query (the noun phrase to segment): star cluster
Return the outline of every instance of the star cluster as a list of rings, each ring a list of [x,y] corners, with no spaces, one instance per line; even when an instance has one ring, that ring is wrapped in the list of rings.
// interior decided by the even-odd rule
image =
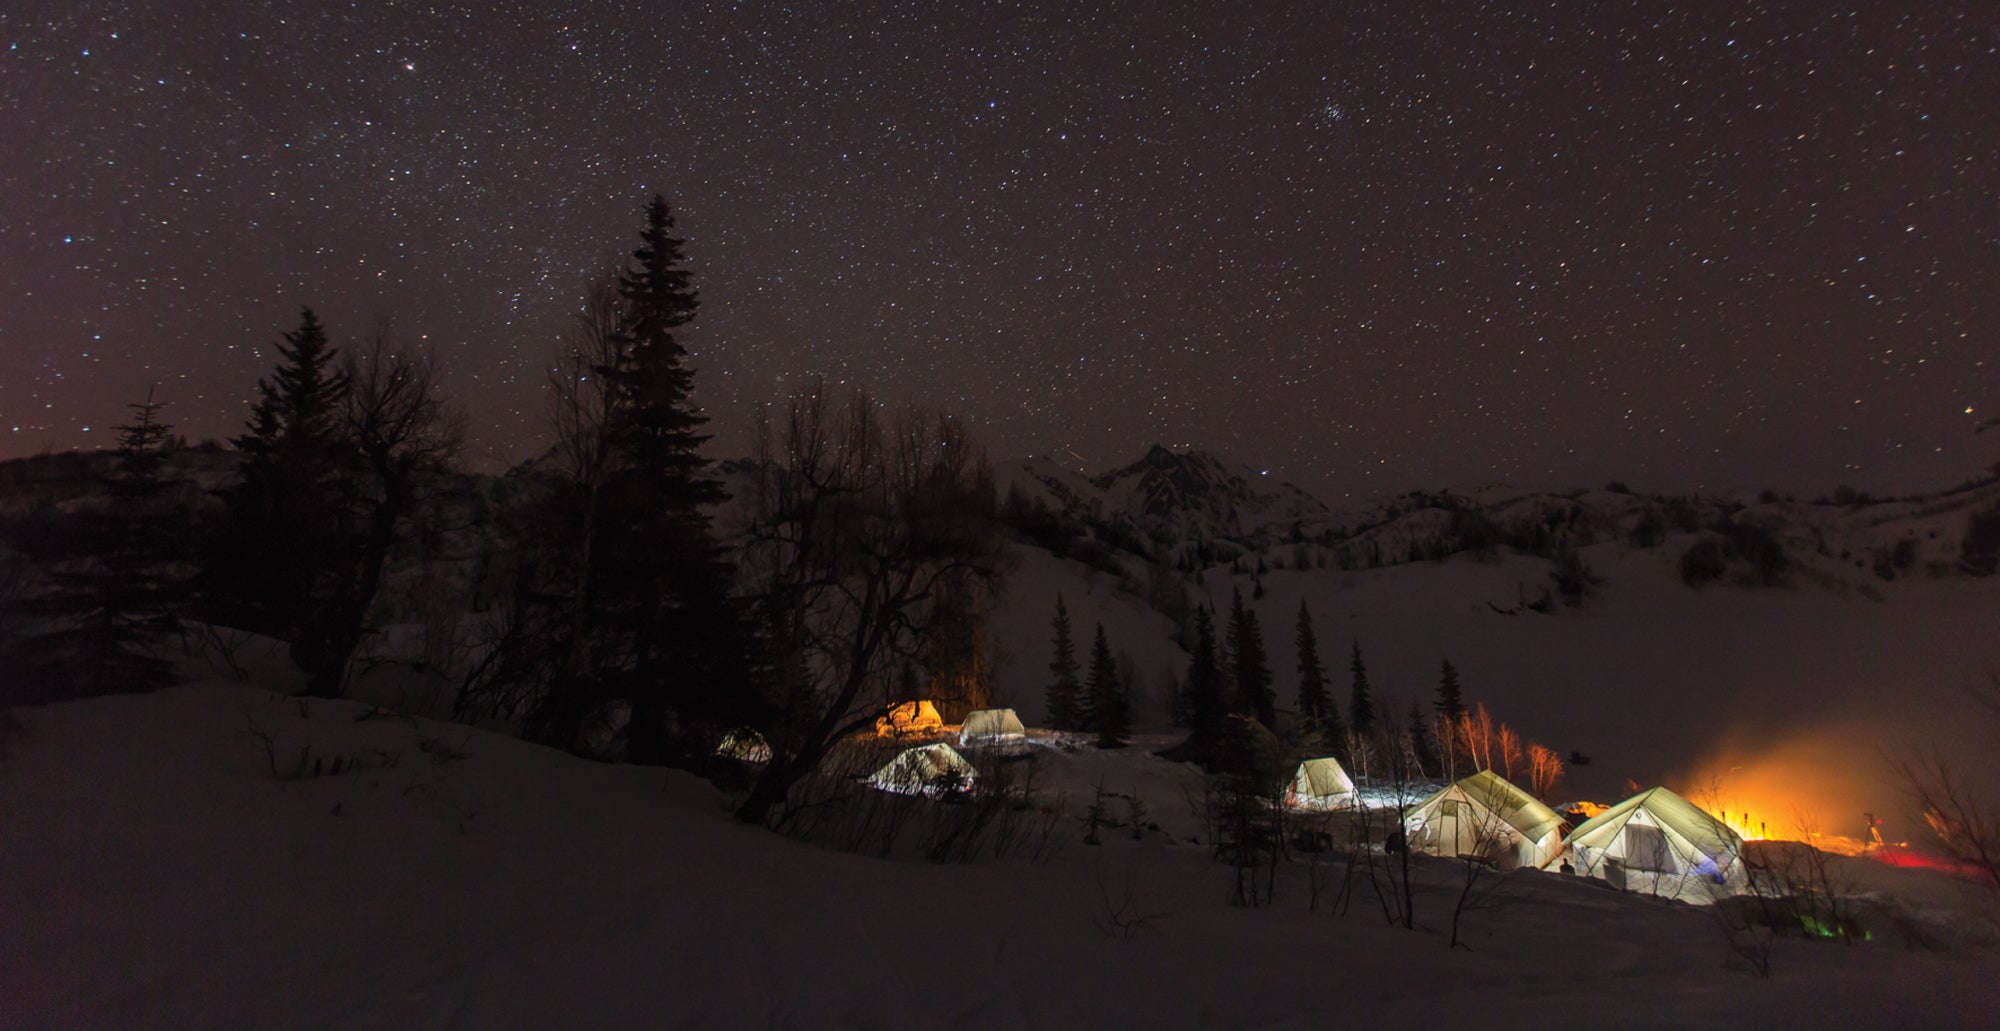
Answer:
[[[650,192],[674,201],[705,305],[687,337],[722,451],[740,447],[749,409],[816,374],[970,416],[997,456],[1051,452],[1106,467],[1156,441],[1219,450],[1331,494],[1496,480],[1567,485],[1618,478],[1646,487],[1944,485],[1997,457],[1974,429],[2000,400],[2000,19],[1977,3],[1407,3],[1238,4],[48,3],[0,13],[0,454],[108,444],[106,428],[154,383],[189,437],[229,436],[300,305],[317,308],[337,340],[360,338],[383,313],[401,339],[437,349],[493,463],[534,453],[547,366],[588,280],[628,251]]]

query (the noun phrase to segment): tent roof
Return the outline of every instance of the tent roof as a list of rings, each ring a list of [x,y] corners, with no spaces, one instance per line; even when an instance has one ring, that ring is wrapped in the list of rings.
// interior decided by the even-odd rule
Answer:
[[[1538,841],[1562,822],[1561,817],[1526,791],[1491,770],[1481,770],[1446,787],[1417,806],[1419,810],[1428,809],[1455,791],[1467,799],[1492,811],[1511,827],[1531,841]]]
[[[1632,815],[1642,809],[1658,824],[1680,835],[1711,859],[1739,851],[1742,843],[1739,836],[1719,820],[1665,787],[1655,787],[1615,805],[1577,827],[1568,837],[1569,843],[1598,848],[1604,847],[1616,838]]]
[[[970,733],[1025,733],[1025,728],[1013,709],[1009,708],[977,710],[967,714],[963,723],[964,731]]]
[[[943,726],[943,720],[931,700],[913,700],[894,705],[876,720],[877,733],[884,735],[910,734],[937,730]]]
[[[927,699],[921,699],[899,703],[890,707],[887,713],[887,718],[898,721],[917,721],[941,719],[932,701]]]
[[[873,783],[889,785],[928,785],[943,781],[955,779],[962,785],[970,785],[976,776],[975,768],[956,751],[947,744],[940,742],[906,749],[870,778]]]
[[[743,727],[729,732],[717,746],[715,754],[758,762],[767,762],[771,756],[771,750],[765,737],[753,728]]]
[[[1306,760],[1299,766],[1294,779],[1295,786],[1302,782],[1309,789],[1300,793],[1313,797],[1324,797],[1353,792],[1354,785],[1350,777],[1332,756]]]

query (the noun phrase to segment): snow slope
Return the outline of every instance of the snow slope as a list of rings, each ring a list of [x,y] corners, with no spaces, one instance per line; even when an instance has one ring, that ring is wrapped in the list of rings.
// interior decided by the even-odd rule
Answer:
[[[1965,775],[2000,796],[2000,752],[1991,747],[1996,725],[1964,689],[2000,679],[2000,577],[1966,576],[1958,554],[1970,513],[2000,505],[2000,482],[1984,480],[1932,496],[1885,500],[1655,497],[1617,489],[1556,493],[1501,486],[1403,495],[1336,512],[1294,489],[1204,454],[1156,448],[1136,463],[1090,479],[1040,459],[1002,467],[1003,492],[1036,509],[1041,533],[1025,533],[994,613],[996,693],[1031,719],[1041,715],[1054,599],[1061,592],[1070,607],[1081,661],[1095,622],[1103,621],[1114,652],[1132,655],[1140,725],[1163,729],[1168,695],[1188,661],[1159,597],[1178,593],[1217,612],[1218,632],[1237,590],[1258,614],[1281,708],[1294,703],[1297,681],[1294,633],[1300,601],[1307,603],[1335,697],[1349,697],[1348,649],[1360,644],[1381,711],[1406,716],[1413,701],[1429,707],[1444,659],[1457,666],[1465,694],[1539,743],[1592,760],[1572,767],[1563,794],[1609,802],[1656,783],[1756,814],[1777,835],[1803,824],[1860,837],[1864,812],[1883,817],[1893,838],[1918,838],[1922,825],[1889,773],[1889,756],[1934,743],[1961,756]],[[1720,579],[1698,589],[1684,582],[1681,557],[1700,545],[1730,554]],[[1764,577],[1730,539],[1739,530],[1783,548],[1784,567]],[[1578,606],[1565,605],[1556,576],[1561,549],[1572,551],[1591,579]],[[1040,547],[1052,518],[1080,534],[1063,559]]]
[[[1269,909],[1226,906],[1228,869],[1157,832],[1086,847],[1073,823],[1053,860],[940,866],[835,853],[729,822],[724,796],[678,774],[589,763],[469,728],[366,715],[355,703],[300,702],[239,684],[213,683],[22,710],[0,777],[0,1027],[528,1027],[573,1026],[954,1028],[1446,1026],[1552,1020],[1571,1013],[1628,1026],[1981,1027],[1996,1021],[1996,954],[1935,912],[1907,909],[1937,949],[1779,941],[1768,981],[1734,967],[1711,914],[1532,871],[1499,879],[1503,905],[1467,915],[1469,950],[1445,947],[1451,867],[1426,863],[1418,932],[1391,928],[1363,901],[1342,917],[1308,910],[1304,876],[1289,868]],[[1123,780],[1166,810],[1184,770],[1140,752],[1046,752],[1068,784]],[[1953,887],[1926,871],[1887,871],[1916,898],[1949,899]],[[1126,936],[1105,916],[1107,896],[1151,917]],[[321,759],[322,776],[280,781],[301,754]]]
[[[1547,561],[1509,554],[1485,562],[1466,555],[1368,570],[1270,570],[1261,577],[1266,595],[1253,600],[1255,577],[1219,567],[1203,572],[1201,595],[1225,619],[1234,590],[1258,613],[1282,708],[1293,704],[1297,681],[1294,630],[1300,601],[1307,602],[1336,699],[1347,700],[1349,648],[1359,642],[1380,710],[1404,716],[1413,699],[1430,706],[1443,659],[1457,666],[1465,696],[1559,753],[1582,752],[1592,764],[1571,767],[1565,795],[1611,802],[1628,795],[1627,785],[1665,784],[1690,795],[1717,786],[1749,806],[1790,828],[1800,807],[1830,831],[1858,836],[1863,811],[1887,817],[1891,835],[1912,838],[1922,829],[1888,772],[1885,752],[1933,741],[1965,756],[1967,773],[2000,795],[2000,758],[1990,747],[1996,724],[1964,691],[2000,668],[2000,579],[1908,578],[1878,585],[1876,596],[1811,588],[1749,590],[1718,585],[1696,592],[1678,581],[1673,547],[1639,550],[1603,543],[1581,552],[1605,580],[1583,606],[1538,613],[1523,607],[1550,581]],[[996,692],[1031,720],[1040,717],[1055,594],[1064,593],[1083,660],[1094,621],[1103,620],[1114,651],[1132,652],[1140,672],[1141,724],[1163,728],[1165,691],[1185,671],[1186,655],[1171,641],[1172,623],[1104,573],[1024,547],[995,611]]]

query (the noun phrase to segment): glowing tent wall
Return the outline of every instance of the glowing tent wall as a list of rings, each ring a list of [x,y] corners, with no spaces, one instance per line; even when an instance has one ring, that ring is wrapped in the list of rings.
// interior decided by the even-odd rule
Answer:
[[[1704,905],[1745,890],[1749,881],[1740,837],[1723,823],[1665,787],[1657,787],[1620,803],[1576,828],[1566,839],[1579,873],[1600,878],[1622,888]]]
[[[1530,794],[1488,769],[1453,783],[1420,804],[1405,817],[1406,839],[1413,850],[1447,856],[1480,855],[1494,861],[1500,868],[1545,867],[1561,852],[1561,817]]]
[[[992,709],[975,711],[967,715],[961,729],[959,740],[961,745],[984,745],[1001,744],[1025,740],[1025,729],[1013,709]]]
[[[1337,761],[1330,757],[1305,760],[1298,768],[1286,794],[1286,803],[1296,808],[1324,811],[1346,804],[1353,798],[1354,785],[1350,777]]]

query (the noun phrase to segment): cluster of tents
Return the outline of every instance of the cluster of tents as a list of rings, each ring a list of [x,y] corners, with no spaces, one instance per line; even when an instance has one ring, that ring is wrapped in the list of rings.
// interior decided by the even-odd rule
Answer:
[[[1608,808],[1564,833],[1565,821],[1557,812],[1491,770],[1483,770],[1448,785],[1405,812],[1402,841],[1414,851],[1451,857],[1473,857],[1504,869],[1552,869],[1603,879],[1617,887],[1700,903],[1739,893],[1747,888],[1748,871],[1742,860],[1743,840],[1726,824],[1665,787],[1654,787]],[[1296,808],[1320,812],[1345,807],[1355,800],[1353,781],[1333,758],[1303,762],[1288,789],[1286,803]]]
[[[1631,797],[1570,828],[1561,815],[1497,773],[1485,769],[1448,785],[1405,812],[1401,841],[1414,851],[1450,857],[1472,857],[1502,869],[1553,869],[1601,879],[1619,887],[1698,903],[1745,891],[1748,878],[1741,837],[1721,821],[1666,788],[1660,786]],[[903,750],[864,781],[881,791],[938,798],[965,794],[975,789],[976,769],[948,742],[931,740]],[[1324,812],[1353,808],[1360,802],[1354,782],[1335,757],[1322,757],[1302,762],[1286,790],[1285,803],[1296,810]],[[1003,746],[1027,740],[1026,729],[1011,708],[970,712],[956,736],[960,747]],[[946,725],[931,701],[915,701],[893,706],[876,724],[877,735],[886,738],[930,738],[945,732]],[[717,753],[748,761],[768,761],[770,750],[754,730],[730,734]]]
[[[865,780],[870,786],[889,792],[939,798],[972,792],[977,776],[974,766],[947,742],[937,741],[906,748]],[[995,709],[970,712],[961,725],[957,738],[960,747],[1006,745],[1027,740],[1026,730],[1013,709]],[[877,736],[890,739],[926,738],[943,732],[946,726],[932,701],[924,700],[896,704],[876,721]],[[728,734],[715,751],[718,755],[746,762],[769,762],[772,753],[765,739],[752,729],[744,728]]]
[[[977,777],[974,767],[950,744],[942,741],[907,748],[865,781],[875,788],[894,793],[942,797],[971,792]],[[1026,741],[1026,729],[1012,709],[995,709],[970,712],[960,727],[958,742],[961,747],[1006,745]],[[898,705],[878,723],[878,734],[891,737],[933,733],[945,727],[929,701]]]

